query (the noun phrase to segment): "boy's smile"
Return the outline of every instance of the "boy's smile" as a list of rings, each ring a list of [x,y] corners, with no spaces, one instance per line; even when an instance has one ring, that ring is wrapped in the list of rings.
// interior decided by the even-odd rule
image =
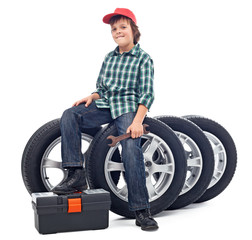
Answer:
[[[126,20],[126,19],[122,18],[119,20],[111,26],[112,38],[113,36],[114,41],[118,44],[120,53],[130,51],[134,46],[134,42],[133,44],[134,39],[133,34],[130,23]]]

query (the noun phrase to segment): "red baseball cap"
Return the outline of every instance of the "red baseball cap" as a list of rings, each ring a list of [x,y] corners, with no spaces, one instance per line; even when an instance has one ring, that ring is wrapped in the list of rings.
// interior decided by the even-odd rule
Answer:
[[[116,15],[122,15],[128,17],[133,20],[134,23],[137,24],[136,18],[133,12],[126,8],[116,8],[114,12],[115,13],[112,13],[108,14],[103,17],[103,22],[107,24],[109,24],[109,22],[111,18],[112,17]]]

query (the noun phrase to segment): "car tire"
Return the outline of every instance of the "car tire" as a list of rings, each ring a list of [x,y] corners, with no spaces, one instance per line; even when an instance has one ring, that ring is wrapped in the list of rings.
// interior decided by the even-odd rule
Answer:
[[[199,116],[192,115],[183,117],[187,119],[198,125],[204,132],[210,141],[212,145],[214,151],[215,157],[215,168],[212,180],[209,185],[205,193],[195,202],[198,203],[207,201],[214,198],[224,191],[231,181],[234,175],[236,169],[237,163],[237,153],[235,144],[231,136],[227,130],[217,122],[207,118]]]
[[[146,116],[143,123],[149,125],[148,129],[150,133],[142,135],[141,139],[145,141],[142,146],[145,162],[146,164],[147,155],[151,149],[153,154],[149,154],[148,160],[152,163],[149,169],[146,165],[146,172],[150,172],[146,176],[146,185],[148,190],[152,216],[164,210],[174,202],[178,196],[184,184],[187,166],[185,154],[181,143],[174,132],[165,124],[158,120],[147,117]],[[118,136],[116,125],[112,123],[98,132],[90,146],[90,150],[86,165],[89,183],[91,188],[102,188],[110,192],[112,204],[111,205],[111,211],[128,218],[134,218],[134,212],[129,210],[127,196],[127,185],[124,180],[124,170],[123,163],[119,164],[113,162],[111,159],[114,150],[120,148],[120,143],[113,147],[109,147],[108,144],[112,140],[107,140],[108,135]],[[161,173],[155,183],[151,183],[153,173],[151,172],[154,167],[159,167]],[[111,179],[110,175],[113,171],[121,173],[120,176],[119,184],[115,183]],[[153,149],[154,143],[158,143],[156,148]],[[118,186],[122,180],[122,186]],[[159,156],[165,156],[163,158]]]
[[[23,152],[21,164],[21,168],[22,176],[26,188],[30,194],[34,192],[46,192],[53,188],[48,175],[47,170],[52,169],[61,169],[63,172],[63,177],[67,176],[65,170],[61,168],[61,164],[60,160],[56,161],[48,158],[48,154],[56,148],[59,144],[61,140],[60,123],[60,119],[56,119],[47,123],[42,126],[32,135],[27,143]],[[83,129],[83,135],[85,139],[89,142],[91,142],[96,133],[102,128],[100,127],[96,128],[88,129]],[[84,153],[87,154],[87,152]]]
[[[206,190],[212,178],[214,167],[214,156],[213,151],[211,145],[209,141],[201,129],[197,125],[186,119],[178,117],[172,116],[166,116],[165,115],[161,116],[153,117],[163,122],[173,129],[183,144],[186,153],[187,159],[187,177],[183,188],[180,194],[173,204],[169,206],[168,210],[172,210],[181,208],[186,206],[194,202],[202,196]]]

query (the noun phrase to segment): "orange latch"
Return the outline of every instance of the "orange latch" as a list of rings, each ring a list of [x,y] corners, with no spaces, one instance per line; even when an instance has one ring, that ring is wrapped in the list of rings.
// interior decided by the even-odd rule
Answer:
[[[68,199],[68,213],[79,212],[81,212],[81,198],[75,198],[71,199]]]

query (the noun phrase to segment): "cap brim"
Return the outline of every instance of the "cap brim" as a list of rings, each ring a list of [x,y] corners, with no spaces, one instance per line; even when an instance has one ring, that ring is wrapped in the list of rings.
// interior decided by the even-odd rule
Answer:
[[[116,13],[110,13],[112,14],[108,14],[104,16],[103,21],[104,23],[109,24],[109,22],[111,18],[112,17],[116,15],[120,15]]]

